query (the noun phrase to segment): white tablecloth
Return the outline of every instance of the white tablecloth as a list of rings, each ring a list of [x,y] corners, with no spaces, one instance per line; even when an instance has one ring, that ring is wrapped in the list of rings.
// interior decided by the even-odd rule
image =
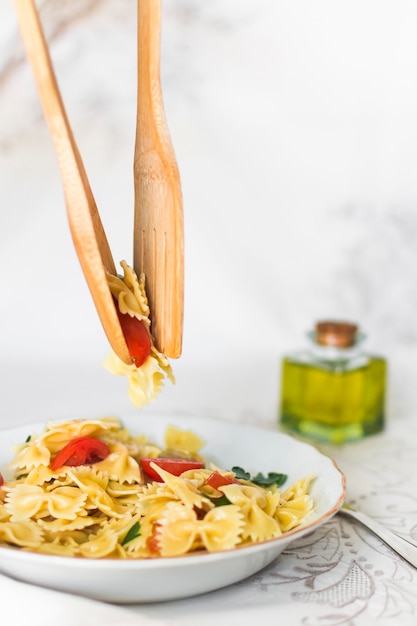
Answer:
[[[218,624],[232,626],[251,626],[255,623],[313,626],[368,626],[376,622],[380,626],[415,626],[417,622],[417,571],[363,527],[341,516],[337,515],[316,531],[292,544],[273,564],[251,578],[219,591],[188,599],[172,602],[132,606],[113,606],[22,584],[0,576],[0,592],[4,605],[10,607],[11,617],[8,623],[14,626],[30,624],[34,626],[70,626],[97,623],[101,625],[164,624],[175,626],[212,626]],[[384,433],[338,448],[322,446],[323,451],[334,458],[347,476],[348,502],[354,503],[384,524],[405,536],[417,537],[417,480],[416,465],[417,417],[390,420]]]

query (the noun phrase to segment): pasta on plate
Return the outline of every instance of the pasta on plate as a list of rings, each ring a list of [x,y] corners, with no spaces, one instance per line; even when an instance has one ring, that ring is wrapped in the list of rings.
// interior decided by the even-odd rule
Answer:
[[[207,467],[200,451],[205,442],[195,433],[170,426],[166,427],[164,446],[159,446],[142,435],[132,435],[116,417],[93,420],[74,420],[58,423],[49,422],[41,433],[33,434],[24,442],[15,447],[15,454],[0,490],[0,545],[44,554],[97,559],[103,558],[144,559],[180,556],[203,551],[211,552],[231,549],[275,538],[304,523],[315,506],[308,492],[314,476],[304,477],[283,490],[276,484],[261,486],[252,478],[239,478],[235,470],[225,470],[209,463]],[[177,474],[167,470],[171,460],[172,465],[185,463],[186,471]],[[145,458],[159,480],[151,480],[143,470]]]

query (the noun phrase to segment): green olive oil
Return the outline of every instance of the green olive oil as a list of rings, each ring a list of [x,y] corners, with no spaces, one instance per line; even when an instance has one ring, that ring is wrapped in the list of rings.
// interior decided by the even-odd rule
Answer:
[[[332,322],[338,333],[347,332],[346,324],[350,332],[349,337],[334,339],[329,343],[329,337],[320,336],[317,329],[323,327],[316,325],[316,333],[311,334],[317,349],[298,353],[284,357],[282,364],[280,423],[284,430],[309,438],[338,444],[359,439],[363,437],[383,430],[385,417],[386,361],[383,357],[362,354],[358,349],[360,339],[356,333],[356,326],[345,323]],[[330,322],[320,322],[319,324],[330,324]]]

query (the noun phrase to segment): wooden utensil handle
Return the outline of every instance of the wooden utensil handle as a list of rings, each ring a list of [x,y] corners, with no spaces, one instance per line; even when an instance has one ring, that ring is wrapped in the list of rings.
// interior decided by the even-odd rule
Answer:
[[[138,0],[138,89],[136,139],[134,163],[135,209],[135,235],[134,266],[137,273],[144,272],[151,313],[153,338],[158,349],[173,358],[180,357],[182,345],[184,271],[183,264],[183,219],[181,186],[178,168],[165,116],[160,85],[160,38],[161,0]]]
[[[19,18],[20,29],[27,53],[28,58],[33,68],[35,80],[46,120],[50,130],[61,172],[64,191],[67,198],[69,184],[71,186],[70,193],[72,198],[74,191],[74,186],[78,184],[80,188],[78,192],[81,196],[88,192],[90,207],[96,208],[92,216],[91,226],[101,243],[101,252],[103,263],[107,270],[112,273],[116,273],[115,266],[99,214],[96,207],[83,163],[70,126],[62,99],[41,25],[35,3],[31,0],[14,0],[15,7]],[[77,237],[79,231],[76,227],[71,229],[73,236]],[[75,216],[69,215],[71,228]],[[81,218],[85,223],[85,215],[83,211]]]
[[[66,113],[35,4],[32,0],[14,0],[15,9],[18,17],[19,25],[28,58],[32,67],[45,118],[50,130],[56,153],[61,174],[67,209],[68,220],[75,248],[85,277],[105,333],[114,351],[125,363],[130,364],[131,360],[108,285],[105,270],[116,275],[114,262],[83,164]]]

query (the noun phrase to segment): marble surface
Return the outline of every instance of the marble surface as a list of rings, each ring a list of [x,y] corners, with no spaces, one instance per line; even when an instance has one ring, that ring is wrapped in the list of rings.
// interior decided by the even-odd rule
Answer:
[[[304,334],[318,318],[333,316],[357,320],[369,337],[369,347],[390,360],[389,415],[392,420],[415,413],[416,403],[414,364],[417,356],[417,52],[417,6],[412,1],[378,0],[210,0],[166,0],[163,5],[162,73],[165,107],[182,177],[186,244],[186,288],[183,356],[173,364],[178,384],[167,386],[151,410],[190,412],[272,424],[276,420],[281,355],[304,344]],[[57,163],[17,29],[12,2],[0,2],[0,262],[3,267],[0,346],[1,424],[48,418],[130,411],[124,381],[111,376],[100,366],[108,350],[70,239]],[[45,0],[39,4],[63,96],[115,258],[131,260],[133,199],[132,170],[136,90],[136,4],[130,0]]]

